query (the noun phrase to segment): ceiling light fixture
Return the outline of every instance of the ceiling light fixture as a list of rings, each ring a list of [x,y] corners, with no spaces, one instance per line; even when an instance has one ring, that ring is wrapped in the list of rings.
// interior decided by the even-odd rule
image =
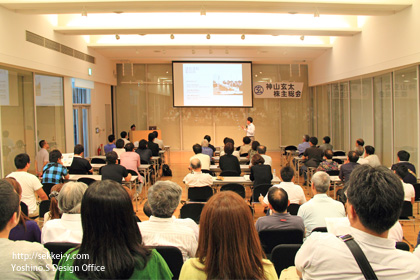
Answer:
[[[206,38],[209,40],[210,38],[211,40],[211,38],[210,34],[207,34]]]
[[[243,33],[241,36],[242,41],[243,40],[245,39],[245,35]]]
[[[81,14],[82,17],[87,17],[87,13],[84,9]]]
[[[320,18],[320,14],[318,8],[316,8],[314,15],[314,17],[318,18],[319,16]]]
[[[202,16],[206,16],[206,10],[204,6],[201,7],[200,15]]]
[[[176,38],[175,37],[174,34],[171,34],[170,36],[170,40],[171,38],[172,40]]]
[[[119,40],[120,38],[120,37],[117,33],[115,36],[116,40]]]
[[[305,36],[303,34],[301,37],[300,35],[300,39],[302,42],[305,38]]]

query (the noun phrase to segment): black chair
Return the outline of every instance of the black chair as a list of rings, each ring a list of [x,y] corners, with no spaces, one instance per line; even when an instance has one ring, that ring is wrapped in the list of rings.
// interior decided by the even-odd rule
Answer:
[[[298,211],[300,207],[300,204],[297,204],[293,203],[289,205],[287,209],[287,213],[288,212],[292,215],[297,215]]]
[[[327,227],[317,227],[313,229],[312,232],[328,232],[327,229]]]
[[[262,245],[263,249],[266,254],[270,254],[275,246],[282,244],[303,244],[303,239],[304,233],[302,230],[294,229],[270,229],[268,230],[263,230],[259,232],[260,241]]]
[[[327,173],[327,174],[331,176],[338,176],[339,174],[339,170],[330,170],[325,172]]]
[[[336,162],[338,163],[336,164],[343,164],[343,161],[340,159],[333,158],[332,160]]]
[[[183,258],[182,253],[179,248],[172,246],[158,246],[154,247],[163,258],[165,260],[173,275],[173,279],[178,279],[180,274],[181,269],[183,265]]]
[[[246,153],[242,153],[244,154],[240,154],[240,157],[246,157],[250,154]]]
[[[396,246],[395,244],[396,249],[398,249],[406,251],[410,251],[410,248],[408,244],[404,242],[396,242]]]
[[[46,195],[49,197],[49,195],[53,186],[57,184],[51,183],[43,183],[42,185],[44,186],[42,187]]]
[[[200,220],[202,210],[205,204],[203,203],[187,203],[183,205],[180,210],[180,218],[190,218],[196,222],[198,225]]]
[[[28,207],[25,203],[21,201],[20,203],[20,207],[23,214],[24,213],[27,217],[28,215]]]
[[[302,244],[280,244],[280,245],[275,246],[271,253],[271,260],[275,267],[278,276],[279,275],[280,275],[283,269],[296,265],[294,264],[294,260],[297,252],[300,248]]]
[[[220,176],[232,177],[236,176],[240,176],[241,175],[236,172],[237,171],[228,170],[224,170],[226,171],[221,171]]]
[[[399,219],[399,221],[406,221],[413,222],[414,229],[415,231],[415,219],[413,219],[409,218],[413,216],[413,207],[411,203],[411,201],[404,201]]]
[[[417,214],[419,214],[420,198],[420,184],[418,183],[414,184],[413,183],[414,190],[415,188],[415,203],[417,203],[417,212],[418,210]]]
[[[213,189],[209,186],[206,186],[202,187],[189,187],[188,190],[188,199],[189,201],[200,202],[206,202],[213,194]]]
[[[243,185],[238,184],[234,183],[230,183],[230,184],[223,185],[220,190],[221,191],[231,191],[235,192],[241,196],[241,197],[245,198],[245,189]]]
[[[265,197],[268,191],[272,186],[271,184],[262,184],[260,185],[254,186],[251,198],[251,203],[257,203],[259,202],[258,197],[259,199],[260,194]]]
[[[285,151],[284,155],[287,155],[287,151],[297,151],[297,147],[293,145],[288,145],[290,146],[286,146],[284,150]]]
[[[39,206],[39,215],[40,219],[42,218],[43,220],[45,213],[47,213],[49,210],[51,201],[49,200],[45,200],[41,201],[41,202]]]
[[[91,161],[92,164],[106,164],[106,160],[101,158],[92,158]]]
[[[62,256],[69,250],[78,246],[80,245],[75,243],[57,242],[51,242],[49,243],[45,243],[44,246],[47,249],[56,256],[53,258],[52,259],[53,264],[58,265],[59,262]]]
[[[91,184],[95,182],[97,180],[90,178],[86,177],[82,177],[78,179],[77,182],[82,182],[89,186]]]
[[[344,151],[338,150],[333,152],[333,156],[346,156],[346,153]]]
[[[204,169],[201,170],[203,174],[204,173],[210,174],[213,178],[214,177],[216,176],[215,172],[208,170]]]

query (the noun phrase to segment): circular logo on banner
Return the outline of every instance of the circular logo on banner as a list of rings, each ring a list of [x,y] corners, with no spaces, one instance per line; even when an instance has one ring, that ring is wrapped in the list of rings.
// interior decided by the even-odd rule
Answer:
[[[260,85],[258,85],[254,87],[254,93],[257,95],[262,95],[264,91],[264,88]]]

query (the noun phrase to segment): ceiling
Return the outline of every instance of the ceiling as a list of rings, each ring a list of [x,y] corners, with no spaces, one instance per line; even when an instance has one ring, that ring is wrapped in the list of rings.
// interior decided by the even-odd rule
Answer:
[[[0,0],[0,6],[17,13],[48,15],[54,18],[53,29],[58,33],[68,36],[83,35],[89,47],[113,61],[121,62],[167,63],[173,60],[245,60],[257,63],[292,63],[297,64],[308,63],[332,48],[335,38],[342,36],[356,36],[361,33],[364,21],[370,16],[390,16],[412,5],[413,0],[308,0],[282,1],[272,0],[260,1],[256,0],[240,1],[227,0],[213,1],[183,1],[167,0],[163,1],[105,0],[76,1],[62,0],[14,0],[4,1]]]

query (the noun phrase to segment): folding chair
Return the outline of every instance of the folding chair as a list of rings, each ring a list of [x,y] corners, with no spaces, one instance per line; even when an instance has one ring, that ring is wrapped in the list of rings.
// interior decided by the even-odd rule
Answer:
[[[280,275],[283,269],[287,268],[291,266],[294,266],[294,260],[297,252],[300,248],[302,244],[281,244],[276,246],[275,246],[271,253],[271,260],[274,265],[275,269],[276,269],[277,275]]]
[[[269,255],[272,251],[275,246],[282,244],[303,244],[303,239],[304,233],[302,230],[294,229],[271,229],[269,230],[263,230],[259,232],[260,241],[262,246],[265,253]]]
[[[101,158],[92,158],[91,161],[91,163],[98,164],[106,164],[106,160]]]
[[[221,191],[232,191],[238,193],[241,197],[245,198],[245,189],[243,185],[238,184],[234,183],[230,183],[230,184],[223,185],[220,190]]]
[[[224,170],[226,171],[222,171],[220,174],[220,176],[231,177],[239,176],[241,175],[236,172],[237,171],[228,170]]]
[[[77,182],[82,182],[89,186],[91,184],[95,182],[97,180],[90,178],[86,177],[82,177],[78,179]]]
[[[44,246],[46,248],[52,253],[54,253],[55,256],[59,256],[63,257],[64,253],[65,253],[69,250],[78,246],[80,245],[75,243],[59,242],[48,242],[50,243],[45,243]],[[52,258],[53,264],[58,265],[59,262],[61,258],[55,257],[56,258]]]
[[[399,219],[400,222],[408,221],[413,223],[414,231],[415,229],[415,219],[411,219],[410,217],[413,217],[413,209],[412,205],[410,201],[404,201],[403,205]]]
[[[414,184],[413,185],[413,186],[415,190],[415,202],[417,205],[417,214],[419,214],[420,200],[420,184],[418,183]]]
[[[287,213],[288,211],[291,215],[295,215],[296,216],[300,207],[300,204],[297,204],[293,203],[289,205],[287,209]]]
[[[183,205],[180,210],[180,218],[190,218],[196,222],[198,225],[200,220],[202,210],[205,204],[203,203],[187,203]]]
[[[191,202],[206,202],[213,194],[213,189],[209,186],[205,186],[203,187],[189,187],[188,190],[188,200]]]
[[[268,191],[272,186],[272,184],[262,184],[260,185],[254,186],[252,193],[251,199],[250,202],[253,203],[259,203],[258,197],[261,195],[265,197]]]
[[[172,246],[155,246],[154,249],[156,249],[166,262],[171,271],[173,275],[173,279],[178,279],[180,274],[181,269],[183,265],[183,258],[182,253],[179,248]],[[154,247],[150,247],[148,248],[152,248]]]

